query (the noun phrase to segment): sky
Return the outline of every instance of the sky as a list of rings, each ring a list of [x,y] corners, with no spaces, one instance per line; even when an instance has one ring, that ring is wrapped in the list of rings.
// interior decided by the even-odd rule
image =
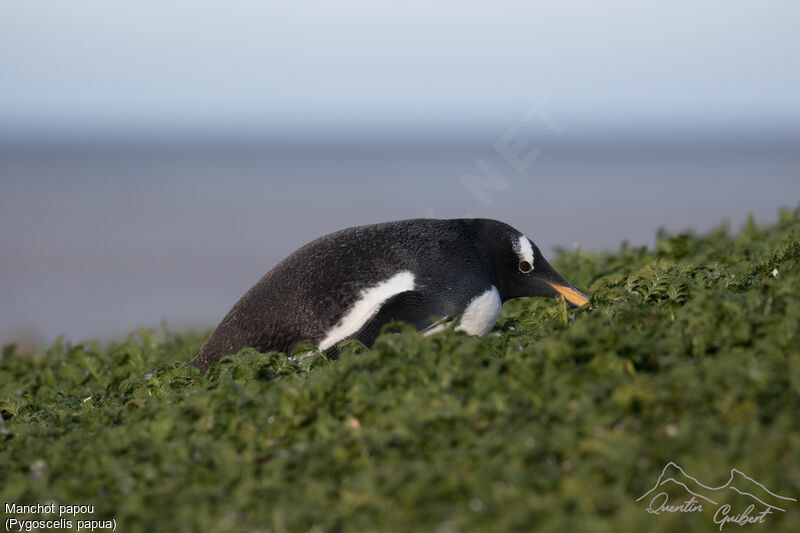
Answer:
[[[536,102],[544,101],[574,134],[599,134],[611,130],[656,132],[693,130],[758,134],[798,129],[800,116],[797,92],[800,80],[800,4],[789,0],[765,2],[681,1],[670,2],[573,0],[560,2],[499,1],[475,3],[456,1],[356,2],[260,1],[146,0],[109,2],[105,0],[64,1],[6,0],[0,4],[0,140],[115,136],[292,134],[452,129],[457,130],[514,120]]]

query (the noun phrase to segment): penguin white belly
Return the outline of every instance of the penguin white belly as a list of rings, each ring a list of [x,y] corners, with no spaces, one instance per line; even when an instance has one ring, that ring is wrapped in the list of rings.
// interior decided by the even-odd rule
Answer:
[[[390,298],[405,291],[412,291],[415,287],[415,277],[413,273],[406,270],[397,273],[388,279],[361,291],[359,298],[336,324],[333,328],[326,333],[325,337],[319,344],[319,349],[324,351],[356,333],[372,318],[378,313],[383,303]]]
[[[490,332],[500,315],[502,307],[502,301],[499,292],[495,286],[491,286],[488,290],[473,299],[467,306],[462,314],[460,322],[456,329],[460,330],[472,335],[484,336]]]

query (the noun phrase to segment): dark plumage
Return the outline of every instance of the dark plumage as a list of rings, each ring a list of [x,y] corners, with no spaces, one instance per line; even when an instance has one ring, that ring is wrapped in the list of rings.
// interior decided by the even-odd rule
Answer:
[[[349,228],[317,239],[294,252],[261,278],[230,310],[190,364],[204,371],[224,356],[249,346],[263,351],[289,352],[298,341],[306,341],[332,351],[338,341],[351,337],[370,345],[384,324],[398,320],[409,322],[420,330],[436,325],[438,320],[451,320],[469,308],[461,321],[471,323],[462,329],[483,335],[496,320],[499,309],[495,303],[520,296],[554,296],[562,292],[572,304],[585,304],[586,297],[562,278],[545,260],[534,245],[513,228],[501,222],[485,219],[415,219]],[[532,251],[531,271],[525,272],[525,260]]]

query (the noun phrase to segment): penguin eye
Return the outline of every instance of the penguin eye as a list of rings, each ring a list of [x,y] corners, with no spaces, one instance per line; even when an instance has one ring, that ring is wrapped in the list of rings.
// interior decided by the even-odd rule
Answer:
[[[523,273],[528,273],[532,271],[533,270],[533,266],[527,261],[521,261],[519,264],[519,270]]]

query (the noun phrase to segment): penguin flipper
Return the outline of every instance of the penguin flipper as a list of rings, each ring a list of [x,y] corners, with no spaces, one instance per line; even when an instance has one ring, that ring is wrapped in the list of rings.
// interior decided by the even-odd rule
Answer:
[[[376,315],[371,318],[353,337],[367,346],[371,346],[380,333],[383,326],[392,322],[405,322],[414,326],[419,332],[434,327],[451,318],[433,305],[429,298],[420,291],[413,290],[399,293],[386,300]]]

